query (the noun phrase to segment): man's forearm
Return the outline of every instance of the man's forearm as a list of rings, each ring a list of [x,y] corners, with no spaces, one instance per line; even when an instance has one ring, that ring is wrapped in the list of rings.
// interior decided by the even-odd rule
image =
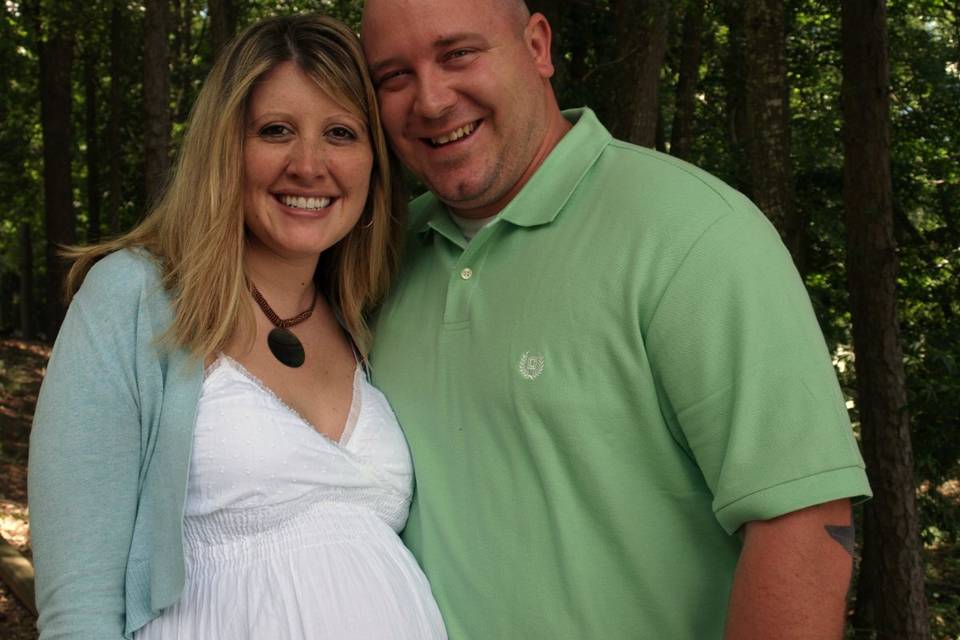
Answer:
[[[726,640],[746,640],[772,638],[787,640],[839,640],[843,634],[847,593],[852,572],[853,524],[849,500],[840,500],[800,510],[768,521],[746,523],[744,546],[735,574],[725,633]]]

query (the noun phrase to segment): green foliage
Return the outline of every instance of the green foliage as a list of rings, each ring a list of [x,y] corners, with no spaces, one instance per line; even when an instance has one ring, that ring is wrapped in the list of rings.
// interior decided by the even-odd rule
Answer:
[[[283,15],[302,12],[319,12],[341,20],[359,32],[360,19],[363,2],[359,0],[275,0],[271,2],[245,2],[240,23],[240,28],[261,18],[273,15]]]
[[[42,247],[42,147],[38,105],[35,38],[32,27],[18,8],[8,3],[0,20],[0,85],[4,86],[0,94],[0,274],[16,274],[19,269],[20,255],[19,224],[29,223],[33,231],[34,247]],[[10,293],[17,280],[15,276],[0,278],[0,293]],[[12,324],[11,305],[6,305],[5,314],[0,319],[0,328]],[[36,267],[41,267],[41,260],[35,260]]]
[[[893,135],[893,173],[901,264],[900,276],[901,318],[908,379],[910,410],[914,428],[917,478],[931,485],[920,497],[921,518],[927,543],[952,544],[960,543],[960,513],[957,496],[944,496],[937,488],[960,475],[960,343],[960,181],[960,127],[960,77],[956,65],[960,57],[956,7],[952,14],[944,2],[891,2],[891,43]]]

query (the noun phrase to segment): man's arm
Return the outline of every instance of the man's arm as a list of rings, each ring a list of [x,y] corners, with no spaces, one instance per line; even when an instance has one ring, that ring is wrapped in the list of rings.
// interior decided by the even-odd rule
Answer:
[[[725,633],[726,640],[749,640],[767,638],[786,640],[839,640],[843,634],[847,593],[851,579],[854,530],[849,500],[843,499],[807,508],[769,520],[748,522],[743,528],[745,537],[743,550],[735,573]]]

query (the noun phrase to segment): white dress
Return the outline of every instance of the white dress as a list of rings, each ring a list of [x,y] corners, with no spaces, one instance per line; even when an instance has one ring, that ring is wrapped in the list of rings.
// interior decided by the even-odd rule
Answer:
[[[184,519],[184,540],[187,575],[182,599],[135,633],[136,640],[203,640],[426,639],[447,638],[443,623],[425,576],[398,536],[408,515],[412,486],[412,467],[405,440],[385,397],[368,383],[359,366],[354,378],[353,399],[345,429],[339,443],[322,435],[239,364],[225,355],[207,368],[198,409]]]

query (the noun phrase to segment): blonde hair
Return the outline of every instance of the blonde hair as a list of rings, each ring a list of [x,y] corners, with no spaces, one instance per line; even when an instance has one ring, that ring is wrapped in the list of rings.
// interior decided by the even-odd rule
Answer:
[[[357,36],[342,23],[322,15],[296,15],[270,18],[256,23],[235,38],[222,53],[204,83],[188,121],[187,130],[169,186],[144,221],[124,235],[93,246],[68,249],[66,256],[76,259],[67,276],[66,287],[68,298],[76,292],[89,269],[100,258],[119,249],[143,247],[159,261],[165,290],[171,293],[174,319],[165,337],[199,357],[219,351],[233,334],[252,335],[254,324],[243,260],[245,237],[242,196],[244,131],[248,99],[258,79],[284,61],[292,61],[336,101],[362,115],[368,123],[374,160],[367,202],[359,223],[340,242],[322,253],[315,275],[317,286],[334,306],[362,356],[367,354],[371,341],[365,316],[383,296],[396,269],[403,230],[404,200],[397,175],[391,172],[392,157],[383,134],[376,99]]]

